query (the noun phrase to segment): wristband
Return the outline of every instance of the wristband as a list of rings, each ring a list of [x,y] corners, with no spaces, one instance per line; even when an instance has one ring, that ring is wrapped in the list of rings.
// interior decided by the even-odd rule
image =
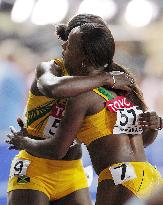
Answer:
[[[115,77],[116,76],[112,75],[113,83],[113,85],[111,86],[113,89],[116,83]]]
[[[124,72],[118,71],[113,71],[111,72],[110,73],[112,77],[113,81],[112,89],[113,88],[114,88],[116,83],[115,76],[118,75],[124,74]]]

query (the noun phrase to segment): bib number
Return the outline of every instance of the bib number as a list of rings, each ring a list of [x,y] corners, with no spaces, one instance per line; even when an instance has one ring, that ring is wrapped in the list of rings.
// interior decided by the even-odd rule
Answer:
[[[132,106],[134,107],[126,108],[122,108],[117,110],[117,119],[116,124],[113,130],[113,134],[120,134],[124,133],[129,134],[141,134],[143,131],[141,126],[137,123],[138,116],[141,112],[142,114],[142,110],[141,110],[136,106]]]
[[[48,120],[47,124],[44,130],[44,136],[49,137],[50,137],[54,136],[58,127],[59,127],[59,122],[60,124],[61,119],[56,118],[52,116],[50,116]]]
[[[11,178],[15,176],[17,176],[26,175],[27,169],[30,164],[30,161],[29,160],[19,159],[18,160],[17,158],[13,160],[11,166],[10,171],[10,175],[9,177]]]
[[[55,135],[56,131],[58,128],[61,120],[63,116],[64,110],[64,108],[56,105],[53,105],[52,112],[48,119],[48,121],[44,129],[43,133],[44,137],[51,137]]]
[[[113,166],[112,165],[109,169],[113,178],[115,185],[122,184],[122,183],[132,179],[137,178],[134,168],[130,163],[122,163],[122,164]]]

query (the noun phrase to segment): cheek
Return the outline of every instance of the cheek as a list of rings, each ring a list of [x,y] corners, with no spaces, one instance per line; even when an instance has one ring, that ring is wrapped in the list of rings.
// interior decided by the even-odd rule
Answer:
[[[77,59],[76,55],[75,55],[71,53],[67,52],[66,54],[65,52],[65,56],[66,62],[67,60],[69,64],[74,64],[75,63],[76,64]]]
[[[73,64],[73,60],[71,56],[72,55],[70,55],[67,53],[65,53],[64,56],[64,64],[67,70],[70,70],[73,65],[71,64]]]
[[[66,51],[64,51],[64,59],[65,61],[69,60],[70,56],[69,58],[69,53]]]
[[[65,64],[70,71],[70,69],[72,70],[76,68],[77,68],[81,67],[82,63],[81,56],[78,52],[71,52],[65,51],[64,56]]]

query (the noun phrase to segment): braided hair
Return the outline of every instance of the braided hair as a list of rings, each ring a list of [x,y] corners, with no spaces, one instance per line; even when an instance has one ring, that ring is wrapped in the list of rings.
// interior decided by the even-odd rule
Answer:
[[[88,23],[80,26],[81,38],[80,37],[81,47],[83,53],[86,57],[88,63],[94,66],[98,69],[98,67],[103,67],[107,65],[111,65],[115,50],[115,44],[114,39],[111,32],[107,26],[95,23]]]
[[[86,23],[95,23],[106,26],[106,25],[102,18],[98,16],[91,14],[79,14],[74,17],[69,21],[68,25],[63,25],[65,24],[59,25],[58,26],[56,30],[57,35],[58,35],[61,40],[66,41],[68,38],[69,34],[73,28],[80,26]]]
[[[95,23],[87,23],[80,26],[80,48],[87,60],[88,64],[93,66],[97,69],[105,69],[106,72],[117,71],[121,71],[127,74],[129,74],[134,80],[134,78],[131,73],[127,69],[122,66],[115,63],[113,63],[113,58],[115,51],[115,44],[114,39],[111,32],[108,27],[105,26],[107,25],[103,25]],[[143,95],[141,91],[137,85],[134,85],[132,90],[130,93],[126,93],[126,92],[122,90],[112,89],[119,95],[121,95],[126,96],[129,101],[138,106],[139,106],[144,112],[147,108],[144,102]]]

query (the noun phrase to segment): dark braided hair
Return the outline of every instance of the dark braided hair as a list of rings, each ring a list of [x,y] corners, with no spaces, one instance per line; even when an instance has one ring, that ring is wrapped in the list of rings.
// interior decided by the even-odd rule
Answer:
[[[127,74],[129,74],[134,80],[134,78],[131,73],[127,69],[122,66],[115,63],[113,63],[113,58],[115,50],[115,44],[114,39],[109,28],[104,25],[99,24],[95,23],[87,23],[80,26],[80,33],[81,50],[86,57],[88,64],[93,65],[96,69],[100,69],[104,67],[106,72],[117,71],[121,71]],[[134,85],[132,91],[129,93],[125,93],[127,92],[122,90],[112,89],[119,95],[121,95],[126,96],[129,101],[138,106],[144,111],[148,108],[147,107],[144,102],[143,95],[141,91],[137,85]]]
[[[91,14],[79,14],[74,17],[69,21],[68,25],[58,25],[56,32],[60,39],[64,41],[66,41],[68,38],[69,34],[73,28],[80,26],[86,23],[96,23],[101,25],[105,25],[106,27],[106,25],[102,18],[98,16]]]
[[[88,63],[96,67],[96,68],[101,67],[103,67],[107,65],[111,65],[115,50],[115,44],[114,39],[109,28],[104,25],[99,24],[95,23],[88,23],[80,26],[81,38],[81,49],[83,53],[87,58]]]

